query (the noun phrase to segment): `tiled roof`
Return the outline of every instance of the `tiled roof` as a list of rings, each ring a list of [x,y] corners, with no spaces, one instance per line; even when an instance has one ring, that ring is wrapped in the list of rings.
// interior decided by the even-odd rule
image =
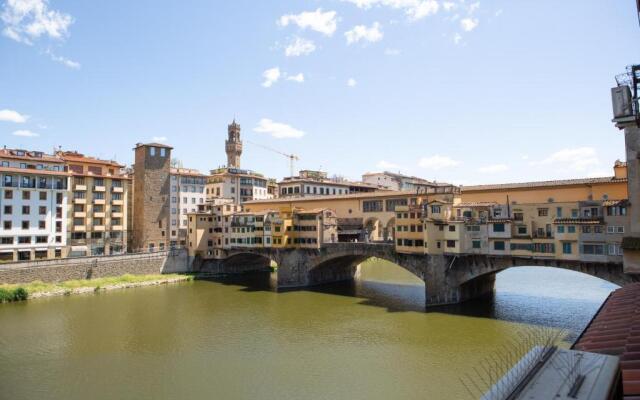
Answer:
[[[476,191],[497,190],[519,189],[543,187],[566,186],[587,185],[596,184],[619,183],[627,182],[627,178],[603,177],[598,178],[587,178],[562,180],[542,181],[517,183],[495,184],[484,185],[462,186],[461,190],[463,194],[466,192]]]
[[[53,155],[45,154],[43,152],[23,150],[17,149],[10,149],[4,148],[0,150],[0,158],[7,158],[32,161],[37,162],[62,163],[63,162],[61,159]],[[22,155],[17,155],[20,151]]]
[[[58,152],[57,154],[60,158],[66,162],[76,162],[81,163],[96,164],[121,168],[125,166],[113,160],[104,160],[92,157],[89,157],[77,152],[73,151],[65,151],[63,152]]]
[[[640,398],[640,283],[632,283],[621,288],[612,293],[574,345],[573,349],[578,350],[620,356],[622,374],[624,398],[630,400]]]

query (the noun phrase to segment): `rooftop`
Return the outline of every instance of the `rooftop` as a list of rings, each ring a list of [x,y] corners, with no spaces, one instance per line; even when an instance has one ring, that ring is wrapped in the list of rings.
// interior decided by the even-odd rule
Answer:
[[[493,184],[483,185],[461,186],[462,193],[476,191],[498,190],[521,189],[544,187],[567,186],[577,186],[597,184],[620,183],[628,182],[626,178],[604,177],[599,177],[595,178],[586,178],[561,180],[541,181],[517,183]]]
[[[324,195],[288,198],[284,198],[261,200],[256,200],[245,202],[246,205],[255,204],[282,203],[292,203],[316,201],[339,200],[361,199],[380,198],[407,197],[417,197],[416,193],[412,191],[386,191],[382,192],[359,193],[344,195]]]
[[[136,143],[135,148],[142,147],[158,147],[172,149],[174,148],[170,146],[169,145],[155,142],[154,142],[150,143]]]
[[[203,174],[198,170],[196,169],[182,168],[171,168],[171,174],[177,175],[188,176],[204,177],[208,175]]]
[[[56,155],[66,162],[73,162],[93,164],[97,164],[105,166],[109,166],[119,168],[124,168],[124,165],[120,164],[114,160],[104,160],[92,157],[86,156],[76,151],[57,151]]]
[[[619,356],[622,373],[624,398],[630,400],[640,398],[640,283],[632,283],[612,292],[596,315],[573,346],[574,349],[578,350]]]
[[[0,157],[5,158],[17,159],[38,162],[63,163],[63,161],[58,157],[54,155],[50,155],[39,151],[31,151],[19,149],[7,149],[6,147],[0,150]]]

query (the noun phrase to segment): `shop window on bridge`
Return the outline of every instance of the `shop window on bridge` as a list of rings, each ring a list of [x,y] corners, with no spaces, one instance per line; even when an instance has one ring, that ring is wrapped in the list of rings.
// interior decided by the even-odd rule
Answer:
[[[363,212],[382,212],[383,210],[383,204],[382,200],[371,200],[369,201],[363,201]]]
[[[534,248],[534,252],[539,253],[554,253],[555,251],[555,247],[553,243],[534,243],[533,248]]]
[[[434,214],[439,214],[441,211],[441,207],[436,205],[432,205],[431,208],[431,213]]]
[[[510,247],[512,251],[526,251],[531,252],[533,247],[532,244],[528,243],[511,243]]]

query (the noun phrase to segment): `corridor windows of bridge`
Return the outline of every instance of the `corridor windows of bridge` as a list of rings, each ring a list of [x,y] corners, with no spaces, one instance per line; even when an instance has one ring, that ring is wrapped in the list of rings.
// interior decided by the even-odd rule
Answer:
[[[363,212],[382,212],[383,210],[383,204],[382,200],[370,200],[368,201],[363,201]]]

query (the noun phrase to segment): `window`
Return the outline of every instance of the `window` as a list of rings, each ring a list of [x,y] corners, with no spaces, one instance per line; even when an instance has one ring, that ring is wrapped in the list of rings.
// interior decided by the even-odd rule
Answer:
[[[3,226],[5,230],[9,230],[12,229],[12,221],[4,221]]]
[[[575,233],[576,231],[576,227],[573,225],[571,225],[567,227],[568,234],[569,233]]]
[[[571,212],[571,218],[578,218],[578,213],[579,215],[578,209],[572,209]]]
[[[479,232],[480,230],[480,226],[478,225],[467,225],[466,228],[467,231],[470,232]]]
[[[494,223],[493,226],[493,231],[496,232],[505,232],[505,224],[503,223]]]
[[[30,200],[31,197],[30,194],[32,192],[28,191],[23,191],[22,194],[22,199],[25,200]]]
[[[503,241],[495,241],[494,244],[494,250],[500,251],[504,251],[505,249],[505,242]]]
[[[13,191],[11,190],[5,190],[4,194],[4,198],[7,199],[13,199]],[[5,180],[6,182],[6,179]]]
[[[562,244],[563,254],[571,254],[572,252],[572,244],[569,242],[563,242]]]
[[[439,214],[441,211],[441,207],[436,205],[432,205],[431,208],[431,213],[434,214]]]
[[[524,214],[521,212],[513,212],[514,220],[519,221],[523,221],[524,217]]]
[[[22,222],[21,226],[23,230],[25,230],[29,229],[30,224],[29,221],[22,221]]]
[[[582,226],[582,233],[592,233],[592,227],[590,226]]]
[[[548,216],[548,208],[539,208],[538,211],[538,215],[539,217]]]
[[[481,247],[481,241],[479,240],[473,240],[472,243],[472,248],[475,249],[480,249]]]
[[[36,236],[36,243],[47,243],[48,241],[48,236]]]
[[[602,244],[583,244],[582,247],[582,252],[583,254],[592,255],[604,255],[604,245]]]
[[[520,235],[526,235],[527,233],[527,227],[523,225],[519,225],[518,227],[517,225],[517,233]]]
[[[154,147],[150,147],[149,151],[150,155],[151,156],[155,156],[156,154],[156,148]],[[152,246],[151,244],[150,247]]]
[[[363,201],[363,212],[382,212],[383,210],[383,204],[382,200],[370,200],[368,201]]]
[[[558,218],[562,218],[562,207],[557,207],[556,210],[556,217]]]
[[[30,206],[22,206],[22,213],[23,215],[27,215],[30,214]]]
[[[0,244],[5,245],[9,245],[14,243],[14,238],[12,237],[4,237],[0,238]]]
[[[47,207],[45,206],[40,206],[39,209],[39,215],[47,215]]]
[[[42,230],[46,229],[46,221],[39,221],[39,229]]]
[[[40,193],[39,191],[39,200],[44,201],[48,200],[47,199],[47,192],[45,192],[41,191]]]
[[[455,248],[456,245],[456,241],[454,240],[447,240],[446,243],[446,247],[449,248]]]
[[[455,225],[449,225],[448,227],[448,231],[451,232],[455,232],[456,230],[456,229]]]
[[[8,205],[5,205],[4,208],[4,214],[7,215],[11,215],[12,213],[12,206]]]
[[[160,148],[160,155],[161,157],[165,157],[166,155],[166,149],[164,148]]]
[[[21,244],[30,244],[31,242],[31,237],[29,236],[22,236],[18,237],[18,243]]]

